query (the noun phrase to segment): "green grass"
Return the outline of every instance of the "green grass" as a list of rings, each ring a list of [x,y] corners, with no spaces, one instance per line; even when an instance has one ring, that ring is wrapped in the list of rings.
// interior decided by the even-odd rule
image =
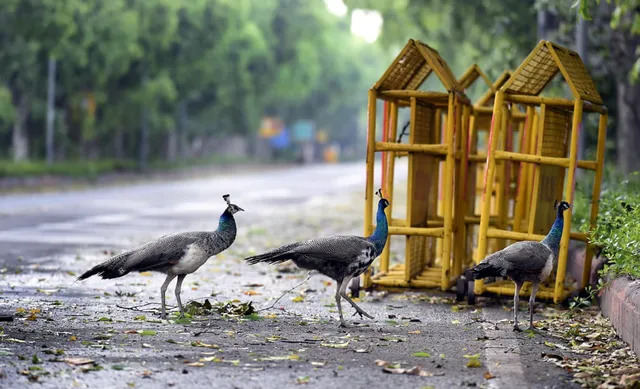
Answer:
[[[131,161],[103,160],[93,161],[80,161],[73,161],[57,162],[49,166],[43,161],[28,161],[22,162],[4,161],[0,161],[0,178],[7,177],[30,177],[48,175],[71,177],[83,177],[92,178],[104,173],[113,172],[134,171],[136,167],[135,163]]]
[[[137,162],[132,160],[120,160],[105,159],[101,160],[89,161],[83,160],[56,162],[49,167],[45,161],[32,161],[16,162],[4,160],[0,160],[0,178],[13,177],[24,177],[53,176],[77,178],[88,178],[92,179],[106,173],[129,172],[140,172]],[[203,167],[224,164],[240,164],[250,162],[247,158],[227,157],[215,157],[201,159],[183,160],[175,162],[161,161],[149,161],[149,170],[154,171],[166,171],[183,169],[191,167]]]

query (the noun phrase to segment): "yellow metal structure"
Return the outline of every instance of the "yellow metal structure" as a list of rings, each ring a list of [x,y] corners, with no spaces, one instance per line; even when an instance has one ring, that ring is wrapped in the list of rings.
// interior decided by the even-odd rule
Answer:
[[[454,197],[457,204],[466,180],[468,121],[471,110],[471,104],[447,64],[436,50],[417,40],[410,40],[380,79],[369,91],[364,234],[369,235],[372,230],[375,152],[386,152],[386,181],[382,191],[391,204],[387,209],[390,222],[389,235],[406,235],[405,259],[404,263],[390,267],[389,240],[381,256],[379,270],[372,278],[370,271],[364,274],[364,286],[436,288],[448,289],[460,274],[464,246],[458,245],[452,249],[452,237],[455,232],[464,236],[464,212],[459,210],[454,213]],[[401,153],[408,156],[407,202],[406,220],[392,218],[394,168],[396,155]],[[386,139],[376,142],[376,104],[379,99],[388,101],[390,127]],[[408,144],[396,142],[399,107],[410,108],[410,131]],[[436,76],[447,92],[422,91],[418,89],[432,73]],[[442,183],[442,217],[437,216],[439,182]],[[436,259],[435,242],[442,239],[442,255]],[[441,181],[439,175],[439,166],[443,164]]]
[[[490,227],[491,201],[483,201],[481,212],[476,262],[480,262],[488,252],[488,239],[531,240],[541,240],[549,229],[555,216],[553,205],[555,200],[564,200],[573,203],[576,168],[595,170],[590,219],[593,226],[597,217],[603,166],[606,132],[607,110],[589,74],[577,53],[549,41],[541,41],[496,94],[495,98],[484,179],[483,199],[488,199],[492,193],[497,164],[501,161],[520,162],[520,170],[513,229]],[[565,212],[565,221],[556,270],[550,284],[540,286],[537,296],[559,302],[567,298],[572,291],[572,286],[565,285],[565,280],[569,239],[587,240],[585,234],[571,233],[571,210]],[[595,161],[577,161],[578,136],[582,126],[583,111],[599,113],[598,140]],[[507,130],[505,124],[512,115],[515,103],[526,107],[527,118],[521,150],[517,152],[505,150],[499,141]],[[574,99],[548,98],[540,96],[541,92],[559,72],[569,87]],[[479,279],[475,284],[475,293],[489,292],[510,295],[514,294],[514,286],[509,280],[486,285]],[[589,279],[592,251],[588,248],[580,287],[585,287]],[[530,294],[530,285],[526,284],[520,295]]]
[[[466,89],[479,79],[483,79],[487,86],[487,90],[474,105],[469,125],[469,160],[466,204],[467,214],[465,219],[467,226],[467,258],[472,265],[477,245],[478,228],[480,221],[480,211],[484,186],[483,181],[487,147],[493,111],[492,107],[495,94],[508,80],[512,73],[506,69],[492,84],[489,79],[475,63],[461,77],[459,81]],[[491,214],[490,221],[490,226],[504,229],[513,224],[513,205],[516,196],[518,164],[510,161],[499,161],[496,166],[490,210]],[[508,119],[505,125],[507,130],[503,134],[499,141],[501,146],[508,151],[516,151],[521,150],[526,115],[516,109]],[[506,240],[492,240],[491,251],[496,251],[506,246]]]

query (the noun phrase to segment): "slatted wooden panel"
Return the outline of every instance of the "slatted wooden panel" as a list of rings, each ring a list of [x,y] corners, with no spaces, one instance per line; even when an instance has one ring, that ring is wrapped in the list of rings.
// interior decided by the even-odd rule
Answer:
[[[538,192],[538,203],[535,216],[534,233],[541,234],[547,234],[555,219],[556,214],[553,208],[555,200],[562,201],[563,191],[566,169],[558,166],[541,165],[540,170],[540,176]],[[572,112],[548,108],[546,110],[544,124],[544,134],[542,146],[542,155],[552,157],[566,157],[568,154],[568,148],[570,137],[572,116]]]
[[[410,179],[414,184],[407,195],[411,197],[411,209],[407,209],[408,227],[427,227],[427,220],[429,215],[431,188],[438,185],[438,178],[436,166],[438,159],[432,155],[417,153],[409,153],[409,171],[412,176]],[[414,100],[412,107],[415,111],[412,117],[410,132],[410,144],[434,144],[438,141],[434,130],[435,110]],[[428,237],[418,236],[407,236],[405,277],[407,281],[421,273],[425,266],[427,255],[427,243]]]

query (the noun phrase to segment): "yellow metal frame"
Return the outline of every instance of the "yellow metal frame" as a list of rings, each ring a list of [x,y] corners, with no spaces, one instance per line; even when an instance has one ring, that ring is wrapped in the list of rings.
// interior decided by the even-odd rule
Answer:
[[[452,238],[454,233],[464,234],[464,213],[454,212],[454,195],[459,201],[466,178],[468,135],[468,124],[472,106],[447,64],[436,50],[419,41],[411,38],[377,83],[369,90],[364,231],[366,236],[375,229],[372,223],[375,152],[386,152],[386,179],[384,194],[392,205],[386,209],[389,222],[389,235],[403,235],[407,237],[405,263],[390,267],[390,241],[388,240],[380,260],[379,271],[372,277],[370,271],[364,274],[364,287],[391,287],[441,288],[445,290],[451,287],[461,273],[464,254],[457,245],[452,251]],[[407,183],[407,215],[405,220],[392,218],[393,202],[393,185],[395,160],[401,153],[409,157],[409,171]],[[376,105],[378,99],[389,101],[388,105],[390,125],[387,138],[376,142]],[[409,108],[411,112],[411,125],[408,144],[401,144],[396,142],[398,110],[400,106]],[[447,92],[421,91],[417,90],[427,78],[434,72]],[[438,201],[439,164],[444,164],[442,182],[443,201]],[[433,240],[442,239],[442,255],[437,259]],[[442,206],[442,218],[437,215],[438,207]],[[445,123],[444,133],[441,137],[441,123]]]
[[[508,80],[513,72],[505,70],[493,84],[477,65],[473,63],[459,79],[459,83],[467,88],[480,78],[484,80],[488,90],[476,102],[469,122],[469,140],[470,138],[468,177],[467,188],[470,188],[463,200],[464,206],[467,211],[465,219],[467,234],[465,245],[470,244],[467,250],[467,256],[471,265],[477,248],[473,243],[478,234],[477,230],[480,223],[480,213],[475,211],[480,208],[483,190],[483,174],[486,158],[487,144],[480,142],[479,133],[489,133],[493,111],[492,107],[495,94]],[[511,209],[517,193],[517,171],[515,163],[504,161],[498,166],[491,198],[491,212],[490,225],[504,229],[513,224],[514,215]],[[519,133],[522,142],[526,115],[522,112],[516,111],[506,119],[507,131],[503,133],[500,142],[508,151],[517,151],[522,148],[522,144],[514,146],[514,137]],[[491,247],[491,251],[496,251],[506,246],[506,241],[494,240]]]
[[[596,222],[603,168],[607,117],[607,110],[578,54],[549,41],[541,41],[496,94],[484,179],[484,186],[476,262],[480,262],[487,255],[488,239],[541,240],[544,236],[539,232],[542,227],[539,221],[545,221],[547,231],[551,224],[545,219],[553,218],[553,211],[541,208],[538,203],[549,203],[556,194],[564,189],[563,199],[572,203],[575,183],[575,172],[577,168],[595,170],[590,219],[592,227]],[[487,201],[493,190],[496,165],[499,161],[513,161],[521,163],[519,180],[513,230],[490,227],[491,203]],[[571,210],[565,213],[564,227],[553,285],[542,285],[537,294],[542,299],[552,299],[557,303],[567,298],[573,290],[565,285],[569,239],[588,241],[585,234],[571,232]],[[498,142],[505,130],[504,119],[510,115],[516,103],[526,107],[527,123],[531,123],[530,132],[526,127],[520,152],[505,151]],[[583,112],[599,113],[598,141],[595,161],[577,161],[577,147]],[[573,93],[573,100],[542,97],[538,96],[559,71]],[[491,292],[498,294],[512,295],[515,288],[511,282],[503,281],[486,286],[481,279],[475,282],[475,293]],[[592,251],[588,248],[580,287],[584,288],[589,280]],[[561,167],[554,174],[543,176],[542,171],[550,167]],[[530,294],[530,285],[524,285],[520,295]],[[552,149],[560,143],[569,150],[564,150]],[[571,138],[552,138],[565,135]],[[566,180],[563,174],[567,168]],[[563,156],[550,156],[559,153]],[[527,224],[525,233],[523,224]]]

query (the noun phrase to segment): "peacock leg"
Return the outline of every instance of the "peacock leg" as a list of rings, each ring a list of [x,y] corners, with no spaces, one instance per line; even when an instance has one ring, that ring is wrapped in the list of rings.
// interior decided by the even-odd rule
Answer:
[[[176,276],[176,275],[169,273],[161,287],[161,319],[166,319],[166,305],[165,296],[167,288],[170,283]]]
[[[335,296],[336,304],[339,312],[340,322],[340,326],[343,327],[347,327],[346,323],[344,319],[342,310],[341,305],[341,297],[340,290],[342,286],[342,281],[337,281],[337,288]]]
[[[353,315],[358,314],[362,317],[363,315],[367,317],[368,318],[373,319],[375,318],[366,312],[355,303],[352,299],[348,297],[346,293],[346,289],[351,279],[351,277],[346,277],[342,282],[342,284],[340,290],[340,294],[345,300],[349,302],[356,311]]]
[[[519,294],[523,284],[522,282],[515,282],[515,287],[516,285],[514,296],[514,324],[513,331],[520,331],[520,329],[518,326],[518,314]]]
[[[535,297],[539,286],[539,283],[533,283],[532,288],[532,289],[529,301],[530,315],[529,326],[529,330],[533,330],[534,329],[533,324],[533,313],[535,301]]]
[[[187,274],[180,274],[177,279],[175,289],[175,296],[179,307],[180,313],[180,318],[185,318],[183,305],[182,305],[180,296],[182,283],[186,275]]]

